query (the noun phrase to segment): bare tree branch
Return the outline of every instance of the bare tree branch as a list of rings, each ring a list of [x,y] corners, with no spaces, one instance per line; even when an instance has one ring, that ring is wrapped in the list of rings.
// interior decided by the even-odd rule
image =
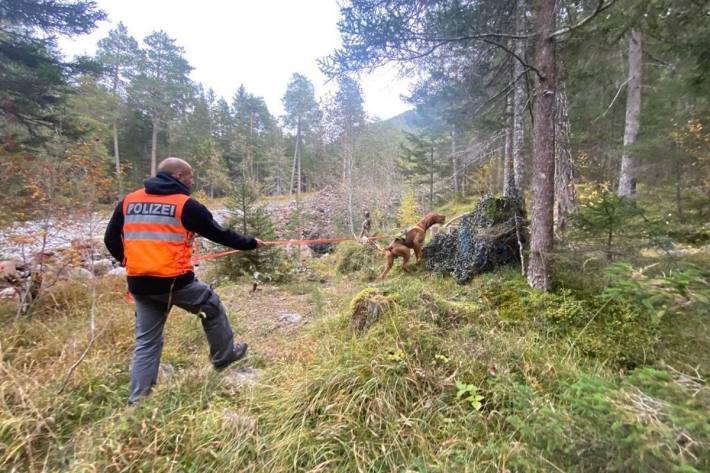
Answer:
[[[527,74],[528,70],[526,69],[513,80],[507,84],[504,88],[477,108],[473,113],[474,116],[480,113],[482,109],[500,97],[507,94],[515,84],[515,83]]]
[[[600,0],[596,8],[591,14],[574,25],[562,28],[556,31],[551,33],[549,39],[566,34],[570,32],[583,26],[590,21],[600,13],[611,7],[617,0],[610,0],[606,3],[605,0]]]
[[[497,47],[503,50],[507,53],[513,57],[524,66],[528,69],[525,70],[531,70],[535,72],[539,79],[544,79],[539,70],[524,61],[524,59],[522,58],[508,47],[500,43],[498,43],[489,39],[483,39],[482,41]]]
[[[593,119],[591,123],[593,123],[605,116],[610,110],[619,96],[624,87],[627,85],[630,79],[628,79],[623,83],[622,83],[613,99],[608,107],[604,112],[594,119]]]

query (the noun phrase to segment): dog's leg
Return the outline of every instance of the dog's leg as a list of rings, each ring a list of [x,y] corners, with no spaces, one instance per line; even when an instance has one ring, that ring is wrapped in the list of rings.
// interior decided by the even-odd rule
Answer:
[[[385,250],[386,259],[386,263],[385,268],[381,274],[379,279],[384,279],[393,266],[394,259],[394,255],[391,250]]]
[[[407,264],[410,258],[410,254],[409,250],[404,254],[402,255],[403,259],[402,268],[402,270],[408,273],[410,272],[408,266],[407,268]]]
[[[413,248],[415,256],[416,262],[418,265],[420,262],[422,257],[422,253],[421,244],[417,241],[413,241]]]

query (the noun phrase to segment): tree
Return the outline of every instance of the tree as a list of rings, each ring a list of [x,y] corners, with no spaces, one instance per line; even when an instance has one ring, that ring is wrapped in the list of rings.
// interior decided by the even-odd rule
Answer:
[[[69,92],[69,79],[78,74],[97,71],[93,65],[82,59],[71,62],[63,62],[56,50],[55,42],[58,35],[70,36],[89,33],[95,28],[96,22],[105,18],[105,14],[97,8],[95,2],[82,0],[70,1],[4,0],[0,8],[0,132],[0,144],[12,133],[14,124],[19,124],[30,133],[30,138],[37,139],[38,128],[52,127],[60,121],[60,107]]]
[[[184,57],[184,50],[176,44],[163,30],[148,35],[143,41],[146,47],[142,50],[138,69],[138,73],[132,84],[131,99],[135,107],[141,110],[150,117],[152,124],[150,170],[152,176],[156,171],[157,140],[160,127],[166,124],[173,115],[184,109],[187,102],[192,92],[192,87],[188,75],[192,68]]]
[[[403,196],[398,213],[398,220],[399,224],[407,226],[411,225],[415,225],[420,218],[419,215],[415,189],[410,187]]]
[[[556,19],[555,0],[538,0],[535,11],[534,28],[536,32],[535,45],[536,56],[535,60],[536,76],[533,137],[534,144],[532,190],[531,238],[528,272],[528,282],[531,287],[548,291],[552,285],[551,274],[551,263],[553,244],[553,219],[555,163],[555,112],[556,78],[555,38],[553,34]]]
[[[260,239],[267,241],[276,239],[274,227],[268,212],[264,207],[257,204],[258,193],[254,183],[243,178],[234,188],[227,205],[233,216],[227,224],[228,228],[233,229],[245,235],[258,235]],[[266,246],[253,251],[240,252],[223,259],[220,265],[221,272],[234,279],[243,276],[252,276],[257,282],[266,278],[274,280],[280,278],[279,265],[282,258],[279,249],[273,246]]]
[[[285,112],[283,119],[284,125],[296,132],[294,145],[293,162],[289,191],[290,196],[293,192],[295,182],[297,194],[300,194],[302,186],[301,177],[301,166],[303,150],[302,145],[303,135],[308,133],[318,113],[318,105],[315,99],[314,87],[308,78],[295,72],[291,77],[282,100]]]
[[[214,198],[216,194],[224,195],[230,186],[230,180],[228,175],[225,171],[224,160],[222,155],[217,148],[212,138],[208,138],[199,145],[195,155],[202,164],[202,187],[207,189],[207,192],[210,198]]]
[[[445,166],[437,157],[437,150],[439,143],[436,137],[428,133],[422,133],[418,134],[405,132],[406,138],[409,144],[401,144],[402,152],[399,166],[404,175],[413,179],[416,184],[426,184],[428,189],[428,211],[432,211],[433,207],[435,178]]]
[[[503,150],[503,195],[507,197],[519,195],[519,189],[516,184],[515,174],[514,151],[514,132],[516,124],[514,118],[514,99],[509,93],[506,97],[505,116],[504,115],[505,127],[505,142]]]
[[[525,167],[523,151],[525,144],[524,114],[527,101],[526,81],[527,69],[524,64],[525,59],[525,43],[523,39],[515,39],[514,46],[513,75],[514,90],[512,104],[512,156],[514,191],[516,196],[522,196],[524,191],[525,173]],[[524,35],[526,28],[526,0],[517,0],[515,8],[515,34]]]
[[[564,230],[568,225],[570,217],[577,212],[577,201],[572,164],[571,134],[568,110],[568,102],[565,82],[560,80],[556,95],[555,138],[555,179],[554,218],[557,229]]]
[[[639,129],[641,108],[642,62],[642,36],[639,30],[635,29],[630,32],[629,41],[628,74],[628,85],[624,139],[618,190],[619,196],[634,196],[636,192],[636,181],[637,163],[630,149],[636,141]]]
[[[233,118],[235,126],[233,140],[233,146],[241,160],[242,175],[247,179],[253,181],[258,181],[260,168],[263,170],[263,160],[268,152],[269,136],[275,126],[275,122],[262,97],[258,97],[246,91],[244,87],[240,86],[232,101]]]
[[[127,29],[120,21],[116,28],[110,31],[107,37],[102,39],[98,43],[97,60],[103,65],[106,82],[111,92],[116,98],[116,105],[113,111],[112,132],[116,179],[119,185],[119,195],[123,192],[122,184],[118,134],[119,104],[119,97],[125,98],[125,88],[127,83],[134,76],[139,55],[139,50],[137,41],[129,35]]]
[[[614,259],[615,247],[619,245],[621,237],[635,237],[633,243],[637,245],[639,230],[644,225],[643,212],[631,198],[620,196],[606,190],[602,190],[589,201],[575,218],[576,228],[583,233],[587,241],[599,240],[609,262]]]
[[[346,190],[348,205],[348,220],[351,233],[354,233],[353,196],[353,174],[355,141],[362,132],[365,125],[365,113],[363,107],[363,101],[362,92],[358,83],[352,78],[344,76],[338,78],[338,88],[333,101],[329,118],[332,122],[336,140],[340,143],[342,167],[342,182]]]

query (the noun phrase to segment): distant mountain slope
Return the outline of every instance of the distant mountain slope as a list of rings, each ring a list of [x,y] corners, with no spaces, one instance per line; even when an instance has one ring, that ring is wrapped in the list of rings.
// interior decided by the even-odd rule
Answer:
[[[403,130],[408,131],[413,131],[416,127],[415,123],[416,115],[416,111],[413,109],[404,112],[396,116],[380,122],[385,125],[394,126]]]

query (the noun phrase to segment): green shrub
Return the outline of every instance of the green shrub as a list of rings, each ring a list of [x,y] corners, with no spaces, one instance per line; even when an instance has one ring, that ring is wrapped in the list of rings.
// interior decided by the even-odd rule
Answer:
[[[268,245],[258,249],[247,251],[242,251],[229,255],[218,260],[217,269],[219,276],[235,281],[243,277],[251,278],[255,282],[269,281],[274,282],[285,280],[289,272],[287,259],[283,250],[274,246]],[[227,208],[233,216],[226,222],[226,227],[244,235],[251,235],[265,241],[276,240],[276,233],[269,213],[263,205],[258,204],[258,186],[254,183],[242,180],[235,185],[227,201]]]
[[[649,216],[644,208],[640,207],[636,201],[627,197],[621,197],[610,191],[604,190],[588,201],[580,208],[579,212],[575,217],[575,224],[571,236],[575,236],[586,248],[604,251],[609,262],[621,256],[628,256],[637,254],[640,249],[648,246],[667,250],[672,247],[672,242],[668,235],[667,221],[663,218]]]
[[[347,241],[339,244],[335,252],[336,258],[336,271],[341,274],[349,274],[357,272],[362,272],[365,277],[369,279],[373,279],[377,276],[379,267],[384,261],[379,251],[375,248],[368,245],[364,245],[354,242]]]

